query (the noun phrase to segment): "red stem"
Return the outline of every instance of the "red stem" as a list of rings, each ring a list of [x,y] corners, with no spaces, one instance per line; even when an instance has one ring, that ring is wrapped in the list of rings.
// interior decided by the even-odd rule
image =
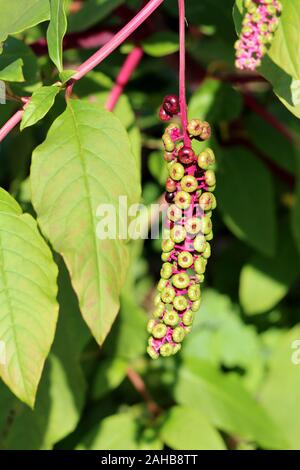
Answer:
[[[0,142],[5,138],[12,129],[21,121],[23,112],[23,108],[22,110],[19,110],[6,122],[0,130]]]
[[[143,55],[143,50],[140,46],[136,46],[129,54],[125,60],[123,65],[118,75],[114,86],[111,91],[107,100],[106,107],[107,110],[112,111],[114,108],[118,100],[124,89],[141,60]]]
[[[186,91],[185,60],[185,0],[178,0],[179,16],[179,45],[180,49],[179,54],[179,93],[180,111],[184,144],[184,145],[191,148],[191,142],[189,136],[187,132],[188,121],[187,114]]]

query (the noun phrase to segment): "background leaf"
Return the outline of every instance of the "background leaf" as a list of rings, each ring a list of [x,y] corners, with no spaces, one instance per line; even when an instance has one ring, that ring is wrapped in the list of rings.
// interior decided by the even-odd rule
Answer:
[[[65,0],[50,0],[50,20],[49,25],[47,31],[47,40],[49,55],[60,73],[63,69],[62,57],[63,53],[62,46],[63,38],[66,32],[67,28],[67,21],[65,9]]]

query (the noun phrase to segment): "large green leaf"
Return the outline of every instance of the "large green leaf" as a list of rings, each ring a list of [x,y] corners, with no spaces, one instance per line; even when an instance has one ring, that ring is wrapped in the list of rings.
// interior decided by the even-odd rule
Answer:
[[[50,58],[56,66],[59,72],[61,72],[63,68],[62,58],[63,52],[62,42],[67,28],[67,22],[65,8],[65,0],[50,0],[50,21],[47,32],[47,41],[49,53]]]
[[[246,313],[251,314],[255,314],[264,312],[274,307],[287,293],[291,285],[295,280],[300,271],[300,259],[292,239],[285,231],[281,238],[277,253],[271,258],[256,254],[243,268],[241,272],[240,283],[240,301]]]
[[[161,435],[162,439],[170,448],[181,450],[183,449],[188,450],[198,449],[196,450],[225,450],[226,448],[221,437],[204,415],[193,407],[174,406],[170,409],[161,430]]]
[[[125,280],[128,264],[128,249],[124,240],[107,238],[101,241],[97,235],[97,225],[99,221],[97,210],[100,204],[108,204],[118,214],[119,196],[127,196],[128,207],[139,200],[140,190],[139,178],[135,159],[131,152],[128,137],[119,120],[112,114],[92,104],[73,100],[69,100],[66,111],[54,122],[44,143],[33,152],[31,175],[32,198],[41,228],[56,250],[61,253],[71,274],[72,283],[78,296],[82,314],[96,339],[102,345],[119,310],[119,296]]]
[[[44,86],[40,88],[32,94],[30,101],[25,108],[22,118],[20,129],[22,130],[27,127],[33,125],[42,119],[53,106],[56,95],[59,93],[60,89],[58,86],[53,85],[51,86]]]
[[[223,152],[219,161],[217,192],[218,203],[225,222],[235,235],[263,253],[270,256],[274,254],[276,241],[276,230],[275,207],[273,181],[268,171],[262,162],[257,159],[253,154],[243,148],[234,148]]]
[[[237,376],[232,375],[226,376],[220,373],[217,369],[205,362],[198,360],[188,360],[179,372],[179,376],[175,391],[176,397],[179,403],[187,406],[191,406],[191,404],[208,418],[212,424],[230,434],[236,435],[249,440],[254,441],[265,448],[281,449],[286,443],[282,433],[264,410],[245,389]]]
[[[56,301],[57,289],[56,285],[57,267],[53,261],[51,252],[39,232],[35,221],[29,214],[20,214],[15,202],[9,199],[8,195],[1,192],[0,196],[2,200],[0,207],[4,207],[4,211],[0,213],[0,303],[1,307],[0,318],[0,337],[5,347],[5,361],[0,364],[0,376],[17,397],[29,405],[34,406],[36,392],[46,358],[49,352],[54,336],[58,311],[58,305]]]
[[[300,32],[299,28],[300,16],[300,0],[281,0],[283,12],[270,49],[264,58],[261,65],[258,70],[273,86],[274,92],[287,108],[298,117],[300,117],[300,73],[299,52]],[[240,32],[242,17],[245,12],[242,0],[237,0],[234,12],[234,17],[237,31]]]
[[[12,213],[18,215],[22,214],[22,210],[18,203],[16,202],[14,198],[9,195],[3,188],[0,188],[0,212],[5,212]]]
[[[299,426],[300,420],[299,395],[300,385],[299,343],[300,337],[300,329],[299,324],[283,336],[279,341],[274,351],[269,364],[269,372],[260,394],[261,400],[265,407],[276,423],[281,429],[287,440],[289,449],[300,450],[300,430]]]
[[[0,9],[1,13],[0,18],[0,43],[5,40],[8,34],[18,33],[39,23],[48,19],[49,17],[49,0],[26,0],[26,3],[22,0],[0,0]]]

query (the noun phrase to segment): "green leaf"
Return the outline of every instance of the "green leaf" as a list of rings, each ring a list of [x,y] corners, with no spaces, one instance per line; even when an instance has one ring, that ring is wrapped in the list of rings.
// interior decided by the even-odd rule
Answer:
[[[92,104],[73,100],[69,100],[66,111],[54,122],[48,133],[46,141],[33,152],[31,171],[32,200],[42,230],[57,252],[61,253],[71,274],[72,283],[78,297],[82,314],[97,341],[103,343],[119,310],[119,296],[126,277],[128,265],[128,250],[125,240],[111,239],[100,240],[97,235],[98,224],[102,219],[96,214],[100,204],[109,204],[112,211],[116,210],[117,218],[119,213],[119,196],[127,196],[128,207],[139,200],[140,192],[139,178],[135,160],[131,152],[128,137],[119,120],[112,114]]]
[[[280,449],[287,444],[279,427],[278,428],[265,411],[244,388],[238,376],[232,375],[225,376],[212,366],[200,360],[188,360],[179,372],[179,376],[175,391],[176,397],[179,403],[188,406],[192,405],[211,421],[210,422],[218,428],[230,434],[237,435],[248,440],[253,440],[263,447],[269,449]]]
[[[127,367],[129,363],[121,358],[115,357],[117,358],[107,359],[100,363],[96,372],[91,389],[91,396],[93,400],[98,400],[104,396],[110,391],[116,389],[122,382],[126,376]]]
[[[48,0],[26,0],[26,8],[23,1],[17,0],[11,0],[8,2],[5,0],[0,0],[0,9],[1,13],[0,20],[0,43],[5,40],[8,34],[18,33],[48,19],[49,17],[49,4]]]
[[[63,54],[63,46],[62,48],[63,38],[67,29],[67,21],[65,9],[65,0],[50,0],[50,22],[47,31],[47,40],[49,55],[52,61],[56,66],[59,72],[62,72],[63,68],[62,58]]]
[[[118,450],[122,449],[131,450],[137,450],[138,446],[137,442],[138,428],[137,424],[130,413],[122,413],[110,416],[102,420],[99,425],[92,430],[84,439],[82,443],[80,443],[77,449],[80,450]]]
[[[2,55],[0,55],[0,79],[15,82],[34,82],[37,74],[37,60],[30,47],[21,40],[11,37],[5,42]]]
[[[33,93],[30,101],[25,108],[22,118],[20,129],[22,130],[29,126],[31,126],[35,124],[39,121],[46,115],[53,105],[56,95],[60,92],[60,87],[54,85],[50,86],[44,86],[39,89]]]
[[[0,188],[0,212],[5,212],[14,214],[18,215],[22,214],[22,209],[12,196],[2,188]]]
[[[53,261],[51,252],[39,232],[35,221],[29,214],[20,214],[13,199],[9,200],[8,195],[1,192],[2,205],[10,209],[0,212],[0,290],[1,294],[0,337],[5,347],[5,361],[0,366],[0,376],[15,395],[30,406],[34,405],[36,392],[46,358],[53,340],[57,321],[58,307],[56,300],[57,289],[56,285],[57,267]]]
[[[64,70],[59,73],[59,77],[63,85],[64,84],[76,73],[76,70],[66,69],[68,70]]]
[[[179,40],[178,35],[170,31],[160,31],[162,32],[157,32],[148,37],[142,41],[142,46],[145,52],[146,53],[154,57],[161,57],[175,53],[179,50]]]
[[[100,22],[104,18],[109,15],[112,11],[123,3],[124,3],[124,0],[86,0],[82,8],[76,13],[69,16],[68,21],[68,29],[72,32],[76,32],[83,31]]]
[[[284,298],[300,271],[300,259],[293,241],[289,235],[284,231],[279,242],[278,251],[275,256],[271,258],[259,255],[255,255],[243,268],[241,272],[240,283],[240,301],[247,315],[262,313],[272,308]]]
[[[207,419],[199,410],[195,410],[194,407],[175,406],[171,408],[167,414],[167,417],[162,427],[160,435],[165,444],[172,449],[179,450],[185,449],[186,450],[225,450],[226,448],[222,439],[218,432],[214,428]]]
[[[283,11],[270,48],[258,70],[273,86],[274,92],[286,107],[294,114],[300,118],[300,70],[298,46],[300,39],[300,32],[298,27],[300,20],[300,0],[281,0]],[[237,0],[234,12],[234,18],[237,31],[240,31],[242,15],[244,14],[243,4],[242,0]]]
[[[261,400],[267,410],[286,437],[288,444],[287,449],[300,450],[300,442],[299,425],[300,419],[299,396],[297,392],[300,388],[299,342],[300,338],[300,327],[297,325],[282,337],[279,341],[271,357],[269,364],[269,371],[260,393]]]
[[[216,192],[219,205],[224,221],[235,235],[264,254],[271,256],[274,254],[276,241],[276,227],[275,210],[274,191],[272,178],[262,162],[261,162],[251,153],[243,148],[234,148],[225,151],[219,159],[218,180],[217,188]]]

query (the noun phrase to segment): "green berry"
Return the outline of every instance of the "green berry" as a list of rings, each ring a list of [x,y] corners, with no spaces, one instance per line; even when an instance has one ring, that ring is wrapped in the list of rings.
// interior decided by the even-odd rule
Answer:
[[[204,192],[199,199],[199,205],[202,210],[207,211],[212,209],[214,204],[215,204],[215,196],[210,192]]]
[[[175,355],[179,350],[180,352],[181,346],[181,344],[179,343],[174,345],[173,346],[173,355]]]
[[[208,244],[208,241],[205,249],[203,253],[203,257],[207,259],[211,256],[211,247],[209,243]]]
[[[167,281],[168,280],[164,279],[161,278],[158,283],[157,288],[160,293],[164,288],[165,288],[167,284]]]
[[[147,324],[147,329],[148,333],[150,333],[151,334],[155,325],[156,325],[157,321],[153,319],[150,319]]]
[[[152,359],[158,359],[159,355],[159,353],[155,351],[153,347],[149,346],[147,348],[147,352]]]
[[[213,231],[211,230],[206,236],[205,234],[205,238],[207,241],[211,241],[213,238]]]
[[[186,297],[182,296],[184,295],[179,295],[174,298],[173,303],[174,308],[179,311],[182,311],[186,309],[188,304],[187,301]]]
[[[191,137],[197,137],[201,135],[202,131],[202,122],[198,119],[192,119],[188,124],[187,129],[187,131]]]
[[[191,309],[193,312],[197,312],[199,310],[201,302],[200,299],[199,300],[193,301],[191,308]]]
[[[166,252],[168,253],[163,252],[161,255],[161,258],[163,262],[168,262],[170,257],[170,252]]]
[[[207,243],[205,237],[201,234],[202,235],[197,235],[195,239],[194,240],[194,249],[199,252],[204,252]]]
[[[167,213],[167,215],[168,219],[174,222],[175,222],[181,219],[182,217],[182,210],[174,204],[173,204],[168,208]]]
[[[188,296],[190,300],[195,301],[200,299],[201,294],[199,285],[193,284],[188,289]]]
[[[212,228],[212,223],[211,218],[206,215],[204,215],[201,220],[201,232],[206,235],[207,234],[211,232]]]
[[[189,286],[190,280],[188,274],[187,274],[183,272],[181,273],[180,273],[173,275],[172,280],[173,285],[177,288],[180,289],[184,289]]]
[[[172,179],[176,181],[177,181],[181,180],[184,175],[184,166],[179,163],[174,163],[169,169],[169,174]]]
[[[186,251],[182,251],[178,256],[178,262],[179,266],[186,269],[190,267],[193,263],[193,257],[191,253]]]
[[[185,227],[187,232],[192,235],[196,235],[201,229],[202,225],[202,218],[200,221],[200,219],[196,217],[192,217],[186,220]]]
[[[184,313],[183,317],[183,321],[184,325],[188,326],[192,324],[193,322],[194,316],[192,312],[190,311],[188,311]]]
[[[165,309],[165,305],[160,299],[160,304],[156,306],[155,310],[153,311],[152,316],[157,319],[161,317],[163,314]]]
[[[176,243],[180,243],[184,241],[186,237],[186,231],[184,227],[180,225],[177,225],[172,228],[170,233],[172,240]]]
[[[154,298],[154,304],[155,306],[159,306],[161,303],[160,294],[157,294]]]
[[[207,170],[205,173],[205,178],[206,184],[210,187],[211,187],[215,186],[216,182],[215,172],[212,170]]]
[[[174,242],[170,239],[166,239],[162,241],[162,250],[165,252],[169,252],[173,250],[174,246]]]
[[[162,291],[161,296],[161,300],[165,303],[167,304],[172,303],[173,299],[174,300],[176,293],[173,287],[167,287]]]
[[[190,175],[187,175],[183,177],[180,183],[181,185],[182,190],[186,191],[186,192],[190,193],[198,189],[198,184],[197,180],[194,176]]]
[[[199,154],[198,161],[198,165],[201,169],[206,170],[210,169],[215,163],[215,156],[213,151],[209,148],[208,148]]]
[[[171,152],[164,152],[164,160],[167,162],[171,162],[173,159],[173,153]]]
[[[167,331],[167,327],[164,323],[160,323],[158,324],[157,324],[153,327],[152,334],[154,338],[159,339],[163,338],[166,335]]]
[[[173,310],[170,311],[165,313],[163,320],[166,325],[174,327],[175,326],[179,323],[179,315]]]
[[[194,262],[194,268],[196,273],[199,274],[204,274],[206,269],[207,261],[206,259],[200,256],[199,257],[198,256]]]
[[[172,337],[175,342],[178,343],[182,342],[185,336],[185,329],[180,326],[179,326],[174,329]]]
[[[207,191],[211,192],[215,191],[216,187],[216,183],[215,185],[211,186],[210,185],[207,189]]]
[[[178,207],[181,209],[186,209],[190,206],[191,198],[190,194],[188,192],[184,191],[178,191],[175,196],[174,201],[177,207]]]
[[[166,343],[161,346],[160,351],[161,356],[165,357],[169,357],[169,356],[173,355],[173,347],[170,343]]]
[[[204,282],[205,279],[204,274],[196,274],[195,277],[196,277],[196,281],[194,282],[200,283]]]
[[[165,133],[162,137],[163,142],[165,150],[168,152],[173,152],[175,148],[175,145],[172,139],[169,134]]]
[[[169,279],[171,276],[173,272],[173,265],[171,263],[167,262],[166,262],[164,263],[163,264],[160,273],[162,278],[165,279]]]

